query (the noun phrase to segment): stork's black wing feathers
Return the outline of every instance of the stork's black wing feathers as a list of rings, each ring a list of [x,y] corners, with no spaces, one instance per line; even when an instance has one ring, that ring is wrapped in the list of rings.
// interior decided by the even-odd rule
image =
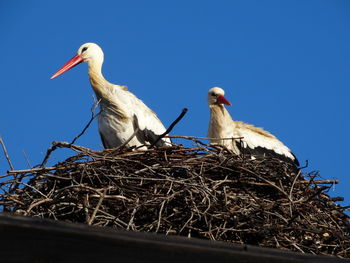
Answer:
[[[138,123],[138,119],[136,115],[134,115],[133,126],[134,124],[134,129],[138,129],[138,131],[136,134],[137,139],[145,144],[147,144],[147,143],[151,145],[156,141],[161,134],[157,134],[153,131],[149,129],[145,128],[142,131],[140,128]],[[155,146],[158,147],[164,146],[168,144],[167,143],[162,137],[161,141],[160,139]]]
[[[259,157],[270,157],[278,159],[287,163],[289,163],[296,166],[299,166],[299,162],[296,157],[293,153],[291,153],[295,158],[294,160],[284,155],[279,154],[272,150],[270,150],[266,148],[258,146],[253,149],[247,146],[245,148],[242,140],[236,141],[236,143],[238,148],[243,155],[247,155]]]

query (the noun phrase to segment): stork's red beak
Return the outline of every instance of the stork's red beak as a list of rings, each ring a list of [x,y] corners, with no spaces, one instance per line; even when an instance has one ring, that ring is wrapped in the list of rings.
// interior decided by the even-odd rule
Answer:
[[[220,104],[225,104],[229,106],[231,106],[231,103],[222,95],[218,95],[217,98],[217,102]]]
[[[83,62],[83,58],[79,55],[76,55],[71,59],[55,73],[51,78],[52,79],[60,75],[77,65]]]

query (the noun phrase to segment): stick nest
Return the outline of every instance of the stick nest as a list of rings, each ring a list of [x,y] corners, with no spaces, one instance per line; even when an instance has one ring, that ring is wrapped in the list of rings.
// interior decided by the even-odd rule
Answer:
[[[336,204],[342,198],[332,198],[326,193],[337,181],[319,180],[317,172],[301,174],[288,164],[272,158],[252,159],[247,156],[236,156],[222,147],[205,145],[195,140],[197,144],[194,148],[185,148],[181,146],[135,151],[119,149],[100,151],[95,151],[67,143],[54,143],[53,148],[70,148],[77,154],[51,167],[43,167],[17,171],[10,171],[2,177],[0,201],[4,211],[24,215],[137,231],[152,232],[245,244],[284,249],[308,253],[350,257],[350,229],[349,218],[344,212],[347,208]]]

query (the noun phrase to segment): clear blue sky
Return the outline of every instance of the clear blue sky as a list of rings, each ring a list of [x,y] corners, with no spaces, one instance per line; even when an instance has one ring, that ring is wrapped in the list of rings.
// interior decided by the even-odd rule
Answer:
[[[23,152],[27,155],[32,165],[40,163],[52,141],[69,141],[80,132],[89,119],[93,95],[88,81],[86,64],[82,64],[52,81],[49,77],[75,54],[79,46],[86,42],[97,42],[105,52],[104,76],[113,83],[125,85],[156,112],[166,126],[176,118],[184,106],[190,111],[180,124],[173,130],[173,135],[206,136],[209,114],[206,102],[206,95],[209,88],[219,86],[225,89],[227,97],[233,105],[228,108],[233,118],[260,126],[271,132],[293,150],[303,165],[309,159],[309,167],[306,171],[319,170],[324,179],[338,178],[341,182],[330,194],[345,196],[345,204],[350,204],[349,142],[350,48],[350,1],[323,0],[267,1],[232,0],[222,1],[152,1],[69,1],[0,1],[1,53],[0,65],[1,83],[1,97],[0,132],[16,169],[28,168]],[[78,140],[77,144],[95,149],[102,149],[95,122],[85,135]],[[0,151],[0,173],[5,173],[9,166]],[[57,152],[52,161],[60,161],[71,152]]]

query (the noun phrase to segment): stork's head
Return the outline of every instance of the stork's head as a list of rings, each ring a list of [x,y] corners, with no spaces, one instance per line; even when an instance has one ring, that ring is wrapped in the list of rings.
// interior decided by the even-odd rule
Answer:
[[[102,63],[104,58],[104,54],[102,50],[97,44],[93,43],[86,43],[81,46],[80,47],[77,52],[77,56],[81,56],[84,62],[100,61],[98,62]]]
[[[214,87],[210,89],[208,93],[207,101],[209,105],[216,105],[225,104],[229,106],[232,104],[224,97],[224,93],[225,94],[224,90],[218,87]]]
[[[77,65],[81,63],[81,62],[94,63],[102,65],[104,57],[103,51],[102,50],[97,44],[93,43],[85,43],[78,49],[77,54],[71,59],[54,74],[51,78],[52,79],[62,74]]]

